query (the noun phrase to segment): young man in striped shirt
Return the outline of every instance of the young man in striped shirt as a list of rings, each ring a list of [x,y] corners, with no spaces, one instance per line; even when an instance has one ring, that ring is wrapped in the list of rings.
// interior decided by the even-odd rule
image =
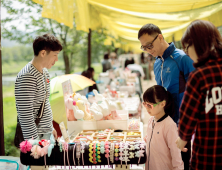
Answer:
[[[44,34],[44,35],[36,37],[33,43],[34,58],[24,67],[20,71],[17,76],[15,84],[15,93],[16,105],[19,122],[21,126],[22,132],[25,140],[33,137],[35,139],[49,139],[52,133],[56,139],[57,137],[57,133],[54,129],[52,123],[53,119],[51,107],[49,102],[50,88],[50,78],[47,69],[50,69],[58,60],[58,53],[62,50],[62,46],[58,39],[54,36],[49,34]],[[43,115],[38,125],[34,123],[41,105],[43,102],[46,95],[46,99],[43,114]],[[47,90],[47,95],[45,94]]]

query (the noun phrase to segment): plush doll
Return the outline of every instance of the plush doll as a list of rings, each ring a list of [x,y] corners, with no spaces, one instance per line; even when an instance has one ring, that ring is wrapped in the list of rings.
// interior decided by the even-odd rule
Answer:
[[[115,103],[109,100],[108,102],[108,99],[105,99],[105,101],[107,105],[112,116],[112,119],[115,120],[121,120],[122,119],[118,114],[116,111],[117,109],[117,107]]]
[[[89,110],[91,111],[91,112],[94,116],[95,120],[103,120],[103,115],[101,110],[98,105],[99,104],[93,103]]]
[[[67,120],[70,121],[75,121],[76,120],[74,116],[73,107],[73,102],[74,102],[72,98],[71,97],[67,97],[65,100],[66,112],[67,116]]]
[[[108,107],[104,101],[102,103],[98,104],[98,105],[102,112],[103,116],[105,120],[113,120],[111,115],[110,112],[109,108]]]
[[[79,121],[83,121],[84,113],[82,110],[77,109],[77,106],[73,106],[74,114],[74,115],[78,122]]]
[[[88,112],[87,113],[84,101],[80,100],[79,99],[76,103],[76,104],[80,110],[82,110],[84,112],[84,116],[83,119],[85,120],[89,120],[93,119],[92,115]]]
[[[103,115],[102,112],[100,112],[92,108],[90,108],[91,113],[94,115],[95,120],[102,120],[103,119]]]
[[[73,96],[73,100],[77,102],[80,98],[81,100],[81,95],[78,93],[74,93]]]
[[[104,97],[101,93],[100,95],[97,90],[93,89],[93,93],[95,94],[95,98],[97,102],[103,101]]]
[[[90,112],[89,107],[90,109],[90,103],[89,103],[87,98],[85,96],[81,96],[80,100],[81,99],[83,101],[84,101],[86,108],[86,110],[89,114]]]

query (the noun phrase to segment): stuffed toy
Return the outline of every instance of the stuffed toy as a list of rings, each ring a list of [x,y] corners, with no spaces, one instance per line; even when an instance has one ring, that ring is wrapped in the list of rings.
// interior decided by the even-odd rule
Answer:
[[[70,97],[66,97],[65,102],[66,109],[67,119],[69,121],[75,121],[76,120],[74,116],[73,107],[73,102],[74,102],[72,98]]]
[[[84,113],[82,110],[77,109],[77,106],[73,106],[74,115],[78,122],[79,121],[83,121]]]
[[[80,98],[81,100],[81,94],[77,93],[73,93],[73,100],[77,102]]]
[[[101,110],[98,105],[99,104],[93,103],[89,110],[91,111],[91,112],[94,116],[95,120],[103,120],[103,115]]]
[[[89,107],[90,109],[90,103],[89,103],[87,98],[85,96],[81,96],[80,98],[83,102],[84,101],[86,108],[86,110],[89,114],[90,112]]]
[[[105,120],[113,120],[109,109],[105,102],[103,101],[102,103],[98,104],[98,105],[102,112],[103,116]]]
[[[104,97],[101,93],[100,95],[97,90],[93,89],[93,93],[95,94],[95,98],[97,102],[103,101]]]
[[[95,120],[102,120],[103,119],[103,115],[102,112],[100,112],[92,108],[90,108],[91,113],[94,115]]]
[[[120,117],[116,111],[117,109],[117,107],[115,103],[109,100],[108,102],[108,99],[105,99],[105,101],[109,109],[111,116],[112,114],[112,119],[115,120],[119,120],[123,119]]]
[[[80,100],[79,99],[76,103],[76,104],[80,110],[82,110],[84,112],[84,116],[83,119],[86,120],[91,120],[95,118],[90,114],[90,113],[86,111],[86,109],[84,101]]]

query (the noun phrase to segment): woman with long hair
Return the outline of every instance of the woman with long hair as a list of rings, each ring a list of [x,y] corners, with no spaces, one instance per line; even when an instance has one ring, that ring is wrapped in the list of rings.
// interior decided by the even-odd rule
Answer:
[[[182,45],[186,52],[194,62],[194,66],[196,69],[190,74],[183,100],[180,109],[179,136],[176,142],[178,147],[183,151],[187,151],[184,147],[189,140],[191,140],[193,134],[195,133],[195,137],[193,145],[191,165],[191,169],[200,170],[211,170],[222,169],[222,90],[221,92],[222,84],[222,38],[218,30],[211,22],[202,20],[194,20],[188,27],[182,38]]]

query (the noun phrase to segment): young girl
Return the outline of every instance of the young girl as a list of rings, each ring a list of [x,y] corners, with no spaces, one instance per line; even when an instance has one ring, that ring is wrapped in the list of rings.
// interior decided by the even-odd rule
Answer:
[[[174,102],[170,92],[166,91],[164,87],[156,85],[146,90],[143,96],[143,100],[144,100],[143,104],[148,112],[151,116],[148,122],[147,134],[145,138],[147,145],[147,155],[146,170],[180,170],[184,169],[184,164],[181,157],[181,151],[177,147],[175,142],[178,137],[178,133],[176,124],[170,116],[173,116],[174,112]]]

